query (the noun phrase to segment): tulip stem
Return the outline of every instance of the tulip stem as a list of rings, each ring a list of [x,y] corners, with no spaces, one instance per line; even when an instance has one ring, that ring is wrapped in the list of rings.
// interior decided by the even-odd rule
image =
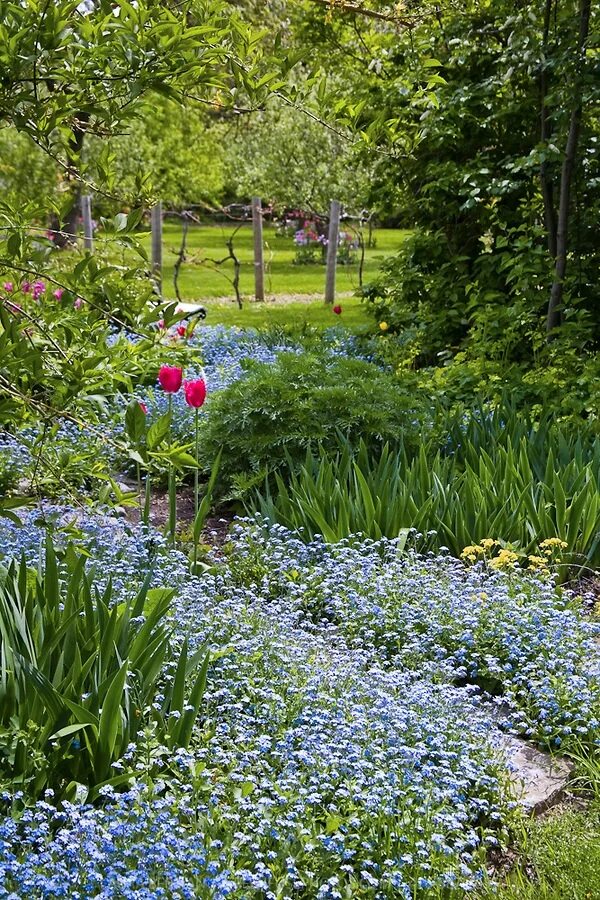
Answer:
[[[198,469],[199,463],[199,409],[195,408],[195,451],[196,467],[194,475],[194,490],[195,502],[194,507],[195,513],[194,517],[193,538],[193,570],[196,574],[198,555],[198,538],[196,534],[199,508],[199,473]]]
[[[199,409],[196,407],[195,414],[195,451],[196,465],[194,482],[195,492],[195,515],[198,515],[199,505],[199,430]]]
[[[147,470],[145,480],[145,493],[143,515],[142,520],[144,525],[148,526],[150,519],[151,491],[151,481],[149,472]]]
[[[175,542],[177,517],[177,501],[175,469],[171,460],[169,463],[168,487],[169,499],[169,521],[168,528],[171,541],[174,546]],[[168,405],[169,419],[169,447],[171,450],[172,442],[172,402],[173,398],[171,393],[169,393]]]

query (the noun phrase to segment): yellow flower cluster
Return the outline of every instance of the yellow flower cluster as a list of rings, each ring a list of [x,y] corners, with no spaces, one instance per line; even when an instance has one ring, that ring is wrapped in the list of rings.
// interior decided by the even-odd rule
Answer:
[[[479,544],[466,546],[461,554],[461,559],[471,564],[481,561],[486,561],[490,568],[497,570],[513,570],[524,556],[508,548],[502,548],[499,542],[490,538],[485,538]],[[527,557],[528,569],[535,570],[541,575],[549,574],[551,563],[556,561],[561,551],[568,547],[567,543],[555,537],[544,540],[540,545],[540,555],[531,555]],[[495,548],[499,548],[496,554]]]
[[[539,556],[535,555],[530,555],[528,558],[529,568],[538,570],[543,571],[548,571],[548,561],[546,557]]]
[[[461,558],[471,563],[475,563],[479,558],[485,558],[488,552],[492,550],[492,548],[498,544],[498,542],[489,538],[485,538],[477,545],[470,545],[464,548],[461,554]]]
[[[553,554],[554,550],[563,549],[567,549],[568,545],[567,543],[559,538],[555,537],[544,540],[540,545],[540,549],[547,557]]]
[[[497,570],[505,570],[514,569],[519,559],[519,555],[513,551],[506,548],[502,548],[496,557],[492,558],[489,562],[490,567]]]

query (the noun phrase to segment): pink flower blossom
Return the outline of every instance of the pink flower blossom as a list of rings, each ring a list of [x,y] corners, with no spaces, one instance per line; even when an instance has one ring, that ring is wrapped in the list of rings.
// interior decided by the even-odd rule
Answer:
[[[183,371],[181,368],[167,365],[162,365],[159,370],[158,377],[159,382],[163,389],[168,393],[178,393],[182,383]]]
[[[184,384],[185,399],[188,405],[196,409],[200,408],[204,403],[206,398],[207,392],[206,384],[203,378],[187,381]]]
[[[79,297],[77,297],[73,304],[74,309],[79,310],[83,306],[84,302],[83,298]]]
[[[61,300],[64,293],[64,289],[62,288],[57,288],[53,293],[54,298],[58,301],[60,301]]]
[[[14,290],[14,286],[12,282],[8,281],[4,282],[3,286],[4,290],[8,293],[10,293]]]
[[[32,287],[32,283],[28,281],[24,281],[21,286],[21,288],[22,292],[26,294],[30,292]]]
[[[34,301],[39,301],[39,299],[46,289],[46,284],[42,281],[39,280],[34,282],[32,289],[32,293]]]

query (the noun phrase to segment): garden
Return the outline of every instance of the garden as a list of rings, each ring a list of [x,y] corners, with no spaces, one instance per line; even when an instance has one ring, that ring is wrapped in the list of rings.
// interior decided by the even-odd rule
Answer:
[[[3,188],[0,233],[0,898],[356,900],[593,900],[600,895],[600,579],[599,277],[598,12],[587,2],[472,4],[428,10],[374,0],[124,2],[0,2],[0,178]]]

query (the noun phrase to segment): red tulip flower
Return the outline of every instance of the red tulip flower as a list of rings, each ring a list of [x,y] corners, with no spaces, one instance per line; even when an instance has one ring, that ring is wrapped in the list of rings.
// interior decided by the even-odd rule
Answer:
[[[177,327],[177,333],[180,337],[184,337],[186,334],[186,327],[182,325],[181,325]]]
[[[203,378],[184,382],[185,399],[189,406],[198,409],[204,404],[206,398],[207,392],[206,384]]]
[[[167,393],[172,394],[177,393],[181,387],[183,375],[183,370],[178,367],[164,365],[159,368],[158,379],[161,386]]]
[[[139,406],[144,414],[146,416],[148,412],[148,408],[145,402],[141,401],[138,401]]]
[[[337,305],[333,307],[333,313],[337,315],[341,315],[342,311],[342,309],[341,305]]]

